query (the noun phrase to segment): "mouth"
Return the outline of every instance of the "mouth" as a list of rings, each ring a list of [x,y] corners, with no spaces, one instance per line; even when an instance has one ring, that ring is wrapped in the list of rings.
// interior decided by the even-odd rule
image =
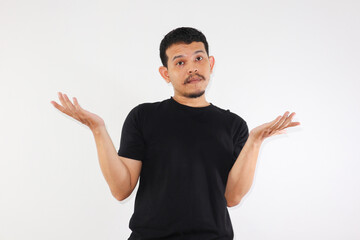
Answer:
[[[188,83],[196,83],[201,81],[203,79],[197,78],[193,78],[189,80]]]

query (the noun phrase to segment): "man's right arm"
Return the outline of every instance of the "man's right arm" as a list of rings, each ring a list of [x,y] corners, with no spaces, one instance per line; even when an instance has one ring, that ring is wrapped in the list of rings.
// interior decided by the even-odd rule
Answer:
[[[131,193],[131,176],[129,170],[125,164],[118,155],[116,150],[110,137],[107,131],[105,126],[101,126],[95,129],[91,129],[95,139],[100,167],[105,178],[108,184],[112,194],[117,200],[121,201],[128,197]]]
[[[104,120],[99,116],[82,108],[75,97],[73,97],[74,105],[70,100],[67,95],[60,92],[58,94],[61,105],[54,101],[51,101],[51,104],[60,111],[89,127],[95,138],[99,161],[102,172],[109,186],[113,196],[120,201],[128,197],[135,187],[140,173],[142,161],[133,161],[133,159],[122,157],[119,156],[110,138],[106,129]]]

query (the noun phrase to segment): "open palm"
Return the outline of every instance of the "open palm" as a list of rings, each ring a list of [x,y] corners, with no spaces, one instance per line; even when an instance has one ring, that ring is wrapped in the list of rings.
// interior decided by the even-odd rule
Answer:
[[[60,101],[62,105],[59,104],[54,101],[51,101],[54,107],[71,117],[86,125],[92,130],[105,125],[105,124],[102,118],[97,115],[86,110],[81,107],[75,97],[73,97],[74,104],[70,101],[66,94],[62,94],[61,92],[58,92],[58,96]]]
[[[265,123],[251,130],[251,133],[254,138],[258,141],[262,141],[266,138],[275,135],[286,133],[286,128],[295,126],[300,125],[300,122],[291,122],[295,114],[293,111],[288,117],[289,111],[286,111],[283,116],[279,116],[274,120],[270,122],[266,123]]]

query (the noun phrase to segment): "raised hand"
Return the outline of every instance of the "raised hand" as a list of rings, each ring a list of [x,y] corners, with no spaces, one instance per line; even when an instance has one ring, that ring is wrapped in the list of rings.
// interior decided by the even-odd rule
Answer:
[[[261,142],[266,138],[275,135],[286,133],[286,132],[285,128],[292,127],[299,125],[300,125],[300,122],[291,122],[295,114],[295,112],[291,113],[288,117],[289,111],[286,111],[283,116],[279,116],[274,120],[270,122],[261,125],[255,128],[250,131],[250,136],[257,142]]]
[[[60,105],[54,101],[51,101],[51,104],[56,108],[62,112],[75,119],[88,126],[92,131],[100,127],[106,126],[102,118],[97,115],[86,110],[81,107],[75,97],[73,97],[74,104],[70,101],[66,94],[62,94],[61,92],[58,92],[58,96],[60,101],[62,105]]]

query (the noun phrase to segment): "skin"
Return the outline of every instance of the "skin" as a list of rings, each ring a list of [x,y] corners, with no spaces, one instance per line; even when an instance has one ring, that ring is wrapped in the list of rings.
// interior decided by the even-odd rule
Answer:
[[[174,89],[174,100],[182,104],[193,107],[201,107],[210,105],[205,98],[205,90],[209,82],[211,73],[212,73],[215,61],[213,56],[207,56],[203,42],[193,42],[189,44],[181,43],[171,45],[165,52],[168,58],[167,67],[163,66],[159,67],[160,74],[167,83],[171,83]],[[252,129],[249,133],[249,137],[228,175],[228,180],[226,186],[225,197],[227,201],[227,205],[230,207],[237,205],[249,190],[252,184],[256,165],[260,148],[263,141],[268,137],[281,134],[286,133],[286,128],[297,126],[301,122],[292,122],[295,112],[290,114],[287,110],[284,114],[271,121],[258,126]],[[194,77],[200,77],[201,81],[191,84],[187,81]],[[173,61],[173,58],[180,55],[183,57],[177,58]],[[204,52],[197,53],[200,49]]]
[[[241,200],[250,189],[252,185],[255,171],[260,148],[264,140],[268,137],[281,134],[286,133],[286,128],[293,127],[301,124],[298,122],[291,122],[295,114],[294,112],[289,115],[289,111],[286,111],[281,117],[281,115],[272,121],[263,124],[256,127],[249,132],[249,137],[231,169],[228,176],[228,180],[226,185],[225,196],[228,206],[232,207],[238,205]]]
[[[173,98],[180,103],[186,105],[193,107],[202,107],[207,106],[210,104],[205,97],[205,90],[209,82],[211,73],[212,73],[215,61],[214,56],[208,56],[203,43],[201,42],[192,42],[191,44],[179,43],[171,45],[166,51],[166,55],[168,56],[168,69],[164,66],[159,67],[159,71],[164,80],[168,83],[171,83],[174,89],[174,94]],[[189,83],[189,80],[195,77],[200,78],[200,82]],[[173,61],[173,57],[174,57],[179,55],[183,55],[183,57],[177,58]],[[204,51],[194,54],[198,50]]]
[[[90,128],[91,131],[97,130],[97,129],[105,126],[105,123],[103,119],[99,116],[82,108],[79,104],[77,99],[74,96],[73,99],[74,103],[71,102],[67,95],[60,92],[58,92],[58,97],[61,103],[61,105],[54,101],[51,101],[51,104],[60,111],[69,116],[77,120]]]
[[[256,127],[250,131],[250,133],[251,137],[255,144],[259,145],[268,137],[281,134],[286,133],[286,128],[292,127],[300,125],[300,122],[292,122],[292,120],[296,113],[292,112],[289,116],[290,111],[286,111],[283,115],[278,116],[277,118],[270,122],[268,122]]]
[[[205,91],[210,79],[213,69],[215,61],[214,56],[208,56],[202,42],[193,42],[189,44],[180,43],[171,45],[166,51],[168,58],[168,67],[162,66],[158,68],[161,75],[167,83],[171,83],[174,89],[174,100],[182,104],[194,107],[203,107],[209,105],[205,97]],[[287,128],[300,125],[300,122],[291,122],[296,113],[287,111],[270,122],[267,122],[252,129],[249,133],[249,137],[245,145],[239,155],[229,174],[226,189],[225,196],[227,200],[228,206],[234,206],[238,204],[243,196],[248,192],[252,184],[257,160],[260,147],[263,141],[268,137],[285,133]],[[96,136],[99,132],[105,131],[105,123],[101,117],[82,108],[75,97],[73,97],[73,104],[65,93],[57,92],[61,105],[54,101],[50,102],[55,108],[88,126]],[[137,169],[137,174],[131,174],[135,177],[132,181],[135,183],[140,172],[141,162],[128,160],[127,167],[131,169]],[[189,80],[195,77],[201,80],[195,83],[189,83]],[[120,168],[124,169],[124,166],[117,166],[113,163],[111,169]],[[178,54],[183,56],[172,61]],[[113,145],[110,151],[115,156]],[[115,173],[110,179],[120,175]],[[136,166],[131,166],[132,163],[140,164]],[[99,156],[105,155],[104,153],[100,153]],[[203,51],[195,54],[193,54],[198,51]],[[104,171],[109,168],[104,167]],[[104,176],[109,176],[105,173]],[[126,184],[120,184],[121,186]]]
[[[171,45],[166,51],[168,58],[168,69],[164,66],[159,67],[159,72],[165,81],[172,84],[174,89],[174,94],[173,98],[180,103],[186,105],[193,107],[204,107],[210,104],[205,97],[205,91],[210,79],[210,75],[212,74],[215,61],[214,56],[207,56],[203,42],[192,42],[191,44],[179,43]],[[50,101],[52,105],[59,110],[86,125],[92,130],[105,126],[103,119],[97,115],[82,108],[75,97],[73,97],[74,105],[65,93],[58,92],[59,99],[62,105],[54,101]],[[271,136],[286,133],[284,129],[300,125],[300,122],[292,122],[295,112],[289,115],[289,111],[286,111],[283,116],[279,116],[275,119],[252,129],[249,133],[249,138],[255,144],[259,145],[267,138]],[[194,77],[200,78],[200,82],[189,83],[189,80]],[[179,57],[172,61],[173,57],[183,54],[183,57]],[[194,53],[202,49],[203,52]]]
[[[168,67],[163,66],[159,67],[159,71],[164,80],[168,83],[171,83],[174,89],[174,100],[182,104],[193,107],[201,107],[209,105],[205,97],[205,91],[210,79],[210,75],[212,74],[215,61],[214,56],[207,56],[203,42],[193,42],[189,44],[181,43],[172,44],[166,51],[166,54],[168,58]],[[251,140],[256,144],[260,144],[268,137],[279,134],[286,133],[285,128],[292,127],[300,125],[300,122],[291,122],[295,114],[295,111],[289,115],[289,111],[286,111],[283,116],[279,116],[272,121],[263,124],[251,130],[249,134],[251,136]],[[189,83],[188,80],[194,77],[201,78],[201,81],[194,83]],[[179,55],[183,55],[183,57],[177,58],[173,61],[173,58]],[[204,51],[194,54],[198,50]]]

